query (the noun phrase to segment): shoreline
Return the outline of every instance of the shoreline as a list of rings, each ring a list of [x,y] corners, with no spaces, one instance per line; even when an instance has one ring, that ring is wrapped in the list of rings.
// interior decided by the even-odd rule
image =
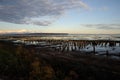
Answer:
[[[36,76],[39,72],[39,70],[37,70],[38,73],[36,73],[29,75],[31,72],[31,70],[36,70],[37,69],[42,68],[42,74],[48,75],[55,76],[57,80],[65,80],[66,77],[73,77],[73,79],[71,80],[80,80],[78,79],[85,80],[89,80],[90,77],[92,80],[105,79],[113,80],[114,79],[119,79],[120,77],[120,59],[112,59],[108,56],[109,57],[103,57],[97,56],[93,54],[84,54],[84,51],[82,55],[80,52],[73,51],[67,52],[56,51],[50,48],[48,48],[36,49],[35,47],[31,46],[26,46],[21,44],[17,45],[14,45],[12,42],[6,41],[1,42],[0,40],[0,54],[1,60],[5,60],[6,62],[7,63],[1,62],[5,65],[1,65],[6,67],[2,69],[5,70],[6,70],[7,67],[7,72],[9,71],[9,73],[4,72],[4,73],[8,74],[7,76],[3,74],[3,71],[0,75],[0,78],[3,79],[8,80],[10,79],[15,80],[19,80],[22,78],[25,80],[29,80],[29,78]],[[44,71],[48,71],[48,73],[44,73]],[[41,77],[39,78],[45,78],[39,74]],[[53,76],[51,80],[55,80]],[[8,58],[9,56],[9,59],[6,58],[6,53]],[[10,59],[13,62],[9,62]],[[11,68],[11,64],[15,66],[13,66]],[[17,72],[17,75],[15,72],[14,74],[14,71]],[[21,61],[16,61],[17,59]],[[11,70],[13,70],[13,72],[10,72]],[[7,66],[6,63],[9,64]],[[1,69],[3,67],[0,67],[0,68]],[[19,71],[19,72],[16,71],[20,70]],[[24,73],[26,75],[23,75]],[[17,65],[17,70],[16,68]],[[47,80],[49,79],[44,79]],[[50,74],[49,72],[50,70]],[[21,74],[22,72],[23,74]],[[20,66],[19,64],[20,63]],[[31,68],[32,66],[32,69]],[[76,74],[73,74],[74,73]]]

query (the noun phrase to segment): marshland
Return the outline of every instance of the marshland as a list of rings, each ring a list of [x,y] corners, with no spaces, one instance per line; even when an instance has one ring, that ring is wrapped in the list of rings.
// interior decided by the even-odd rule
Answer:
[[[0,0],[0,80],[120,80],[120,0]]]
[[[15,80],[102,80],[100,79],[119,80],[120,78],[120,42],[119,38],[113,40],[111,39],[116,38],[116,36],[111,38],[111,35],[97,35],[98,38],[98,36],[102,38],[103,39],[100,39],[96,38],[96,35],[90,35],[89,34],[90,38],[89,40],[88,35],[78,35],[74,36],[69,34],[64,34],[62,35],[60,34],[56,36],[55,34],[45,35],[45,34],[41,36],[41,35],[34,36],[32,35],[23,35],[18,34],[20,35],[1,35],[0,38],[0,79],[5,80],[10,80],[8,79]],[[84,38],[87,37],[87,39]]]

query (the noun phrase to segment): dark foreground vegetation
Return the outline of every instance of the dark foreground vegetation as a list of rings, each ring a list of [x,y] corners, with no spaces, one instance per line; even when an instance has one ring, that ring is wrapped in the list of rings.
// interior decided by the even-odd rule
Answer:
[[[0,80],[120,80],[120,61],[107,58],[102,58],[90,55],[79,55],[75,54],[78,52],[71,53],[73,52],[69,52],[69,54],[64,52],[62,53],[56,52],[58,51],[53,51],[49,49],[45,49],[37,50],[33,47],[30,47],[19,44],[20,45],[15,45],[12,43],[8,41],[0,41]]]

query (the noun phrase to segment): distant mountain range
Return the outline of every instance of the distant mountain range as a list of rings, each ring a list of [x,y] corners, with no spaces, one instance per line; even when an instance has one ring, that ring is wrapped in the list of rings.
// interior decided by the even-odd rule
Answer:
[[[68,33],[2,33],[4,34],[0,34],[0,35],[5,36],[42,36],[45,35],[43,36],[48,35],[68,35]]]

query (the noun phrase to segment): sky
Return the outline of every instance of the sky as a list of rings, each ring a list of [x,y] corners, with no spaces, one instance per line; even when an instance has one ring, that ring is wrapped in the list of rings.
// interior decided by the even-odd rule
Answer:
[[[120,0],[0,0],[0,33],[10,33],[14,32],[21,33],[31,32],[44,33],[66,33],[85,34],[120,34]]]

